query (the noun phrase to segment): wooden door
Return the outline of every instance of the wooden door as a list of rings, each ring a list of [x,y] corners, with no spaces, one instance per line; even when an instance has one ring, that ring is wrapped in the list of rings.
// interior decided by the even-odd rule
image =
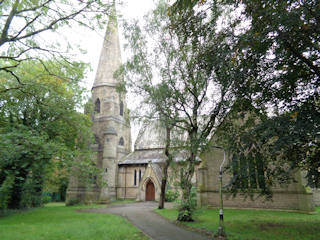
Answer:
[[[154,201],[155,199],[155,188],[153,182],[151,180],[147,183],[146,188],[146,201]]]

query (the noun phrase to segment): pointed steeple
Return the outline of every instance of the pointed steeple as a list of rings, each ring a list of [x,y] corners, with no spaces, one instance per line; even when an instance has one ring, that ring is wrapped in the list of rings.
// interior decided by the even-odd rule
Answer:
[[[120,67],[121,63],[121,56],[120,45],[117,20],[115,7],[115,3],[113,3],[111,14],[108,23],[106,33],[104,39],[103,46],[100,55],[99,63],[97,71],[95,80],[92,88],[103,86],[115,86],[117,82],[113,77],[114,72]]]

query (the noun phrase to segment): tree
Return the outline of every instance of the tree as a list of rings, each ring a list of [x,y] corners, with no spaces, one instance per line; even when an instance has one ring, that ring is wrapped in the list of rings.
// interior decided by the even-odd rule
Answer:
[[[165,154],[167,159],[166,160],[162,168],[161,190],[160,195],[159,205],[158,207],[159,209],[163,209],[166,196],[166,188],[168,180],[168,170],[173,159],[173,155],[170,151],[171,143],[171,134],[172,128],[169,127],[171,126],[167,126],[166,129],[166,135]]]
[[[102,1],[85,0],[81,1],[48,0],[32,1],[10,0],[4,0],[0,2],[0,37],[1,61],[0,71],[10,73],[22,86],[21,75],[14,71],[17,66],[24,61],[32,59],[39,59],[40,63],[44,64],[43,59],[48,58],[52,59],[54,56],[57,60],[64,59],[70,59],[69,49],[73,47],[66,43],[56,42],[51,39],[58,38],[59,30],[66,29],[75,23],[91,28],[95,28],[104,22],[106,16],[109,15],[111,3]],[[61,63],[73,67],[70,61],[61,61]],[[10,90],[0,87],[0,93]],[[51,69],[47,68],[48,72]],[[31,61],[37,64],[35,61]]]
[[[65,169],[68,175],[74,161],[80,153],[90,155],[90,151],[88,142],[91,138],[91,122],[88,116],[77,112],[77,108],[81,108],[82,100],[82,90],[78,84],[83,75],[84,65],[73,63],[78,67],[71,69],[59,64],[64,60],[44,62],[46,66],[50,66],[50,74],[44,66],[26,60],[14,69],[14,73],[20,74],[23,83],[22,87],[9,72],[0,72],[0,80],[8,88],[13,89],[1,94],[0,101],[0,185],[0,192],[1,198],[6,198],[6,207],[11,208],[34,207],[40,205],[44,186],[47,181],[48,173],[55,169]],[[91,165],[89,156],[82,164]]]
[[[319,13],[320,7],[317,1],[243,1],[243,18],[250,19],[250,27],[240,36],[239,57],[239,62],[247,71],[251,71],[250,78],[242,83],[247,97],[256,108],[263,109],[273,109],[274,116],[261,122],[250,132],[251,136],[260,136],[259,142],[264,146],[273,157],[272,165],[277,166],[279,180],[292,180],[288,176],[297,169],[308,171],[308,182],[310,186],[319,186],[320,172],[319,173],[320,162],[315,156],[320,154],[319,139],[318,133],[320,124],[319,111],[320,54]],[[281,168],[278,164],[280,160],[290,166],[285,169]],[[251,141],[258,137],[250,137]]]
[[[259,59],[259,65],[253,68],[253,72],[256,72],[256,83],[249,87],[250,92],[259,92],[254,99],[257,105],[264,106],[268,105],[273,107],[275,116],[257,126],[264,135],[266,140],[274,138],[278,138],[269,149],[274,154],[281,152],[290,166],[289,170],[300,169],[308,171],[309,186],[319,186],[320,172],[319,173],[320,162],[315,156],[320,154],[319,139],[319,129],[320,125],[319,110],[320,49],[319,14],[320,7],[317,1],[268,1],[244,1],[244,13],[246,17],[251,19],[251,27],[244,35],[245,40],[242,41],[248,53],[247,59],[252,59],[246,63],[252,66],[252,62]]]
[[[320,50],[319,13],[320,7],[317,1],[243,1],[244,6],[243,13],[251,22],[250,27],[242,36],[242,51],[246,55],[238,59],[249,61],[250,66],[255,74],[256,81],[251,83],[248,87],[256,92],[263,93],[259,96],[255,97],[255,101],[264,104],[270,104],[280,110],[289,110],[305,102],[311,97],[315,96],[319,87],[320,69]],[[256,60],[259,64],[251,64]]]
[[[226,8],[232,7],[238,10],[240,19],[248,24],[233,34],[239,40],[235,50],[234,60],[247,77],[238,79],[237,86],[240,95],[245,101],[249,100],[252,106],[261,111],[269,110],[274,115],[261,121],[255,126],[248,126],[248,132],[234,132],[235,136],[230,135],[230,145],[237,139],[242,139],[241,144],[248,147],[246,149],[236,148],[238,152],[246,151],[254,144],[259,144],[265,150],[261,155],[268,172],[277,175],[280,181],[290,181],[289,175],[297,169],[307,170],[308,174],[309,185],[318,186],[320,175],[319,169],[320,165],[319,160],[314,156],[319,155],[319,95],[320,52],[319,15],[320,6],[317,1],[227,1],[220,1],[219,5]],[[190,8],[201,5],[203,1],[178,0],[172,7],[174,17],[183,15]],[[279,161],[287,164],[286,170],[280,167]],[[217,1],[211,1],[213,6]],[[273,166],[274,171],[267,166]]]
[[[169,18],[168,6],[164,1],[160,1],[157,7],[147,19],[147,24],[142,30],[137,22],[125,26],[126,30],[125,36],[132,52],[132,57],[121,69],[127,76],[127,89],[140,96],[144,96],[143,103],[149,105],[152,111],[156,112],[160,119],[187,134],[187,140],[183,142],[182,148],[189,154],[182,165],[179,184],[182,191],[182,202],[179,210],[178,221],[192,221],[192,206],[191,191],[192,187],[191,180],[194,174],[198,155],[205,149],[215,130],[223,120],[236,98],[237,92],[235,85],[236,79],[243,76],[233,60],[233,47],[237,44],[232,34],[235,25],[231,25],[218,31],[218,20],[224,10],[216,8],[209,14],[205,11],[188,8],[184,14],[182,22],[180,17],[174,18]],[[147,42],[152,41],[151,47]]]

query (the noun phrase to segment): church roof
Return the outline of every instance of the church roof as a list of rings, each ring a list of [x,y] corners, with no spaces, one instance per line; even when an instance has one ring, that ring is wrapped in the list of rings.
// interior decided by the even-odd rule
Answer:
[[[134,152],[128,155],[121,161],[117,164],[122,165],[138,164],[159,163],[164,162],[167,158],[164,152],[165,145],[166,139],[166,130],[159,121],[151,121],[143,126],[140,130],[134,147]],[[186,160],[188,156],[188,152],[185,150],[172,150],[173,160],[177,162]],[[178,139],[186,139],[187,136],[176,130],[171,132],[172,144]],[[197,162],[201,159],[197,157]]]
[[[141,164],[148,164],[149,162],[154,163],[160,163],[164,162],[167,158],[165,154],[164,153],[164,149],[146,149],[142,150],[137,150],[133,152],[126,156],[123,160],[118,163],[118,165],[122,165]],[[180,162],[186,160],[188,156],[188,152],[185,150],[181,150],[179,151],[175,151],[173,154],[173,160],[176,162]],[[196,161],[200,162],[201,161],[199,157],[197,157]]]
[[[149,162],[154,163],[159,163],[163,162],[166,158],[163,149],[149,149],[145,150],[138,150],[131,153],[127,156],[125,158],[123,161],[119,162],[119,165],[134,164],[148,164]]]
[[[143,125],[139,132],[137,139],[135,143],[134,148],[135,150],[152,149],[161,148],[165,148],[166,136],[166,130],[164,126],[159,122],[161,121],[152,121]],[[174,145],[177,139],[178,140],[183,140],[187,139],[186,134],[176,129],[174,129],[171,133],[171,144]]]
[[[139,132],[137,139],[135,143],[134,148],[136,150],[148,149],[163,148],[165,147],[166,129],[160,126],[160,122],[156,121],[154,121],[143,125]]]

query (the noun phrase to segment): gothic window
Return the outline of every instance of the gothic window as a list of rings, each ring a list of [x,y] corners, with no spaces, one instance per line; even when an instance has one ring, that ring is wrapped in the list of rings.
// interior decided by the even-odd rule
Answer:
[[[134,184],[136,187],[137,183],[137,172],[138,171],[134,170]]]
[[[123,101],[120,101],[120,115],[123,116],[124,106]]]
[[[124,140],[122,136],[119,141],[119,145],[122,146],[124,146]]]
[[[100,101],[98,97],[95,102],[94,113],[100,113]]]
[[[95,134],[94,133],[95,142],[93,143],[98,144],[99,144],[99,139],[97,135]]]
[[[98,145],[98,146],[99,151],[102,147],[102,145],[101,145],[99,137],[95,134],[94,133],[95,142],[94,143]]]
[[[139,170],[139,181],[140,183],[142,176],[142,172],[140,168]]]
[[[265,189],[265,180],[264,175],[265,175],[263,162],[261,161],[261,157],[259,153],[255,153],[254,156],[251,152],[247,155],[241,154],[233,154],[232,159],[231,165],[233,172],[233,179],[232,181],[235,187],[243,189],[249,188],[254,189],[258,188]]]

